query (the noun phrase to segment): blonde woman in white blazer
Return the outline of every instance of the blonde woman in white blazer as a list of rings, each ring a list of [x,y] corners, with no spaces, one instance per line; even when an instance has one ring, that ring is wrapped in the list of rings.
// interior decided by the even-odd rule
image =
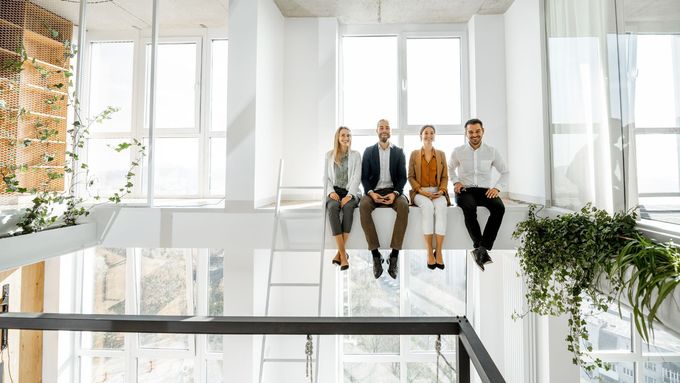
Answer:
[[[351,142],[352,138],[350,129],[346,127],[339,127],[335,132],[333,149],[326,154],[326,178],[325,182],[326,208],[332,233],[337,245],[338,251],[332,263],[340,266],[341,271],[349,268],[348,255],[346,251],[345,244],[351,230],[353,219],[353,213],[359,202],[359,187],[361,179],[361,157],[358,151],[351,150]]]

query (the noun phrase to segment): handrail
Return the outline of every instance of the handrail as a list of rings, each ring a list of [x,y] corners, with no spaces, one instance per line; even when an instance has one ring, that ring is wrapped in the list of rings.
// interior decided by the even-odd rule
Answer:
[[[457,363],[458,383],[470,383],[470,373],[469,362],[471,361],[483,383],[505,383],[504,379],[468,320],[464,316],[450,317],[290,317],[184,316],[137,315],[70,314],[49,313],[0,313],[0,329],[51,330],[110,332],[196,334],[261,335],[306,335],[310,334],[325,335],[458,335]]]

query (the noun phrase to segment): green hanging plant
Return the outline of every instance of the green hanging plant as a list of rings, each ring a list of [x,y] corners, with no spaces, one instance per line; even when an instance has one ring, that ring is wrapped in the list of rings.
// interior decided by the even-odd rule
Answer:
[[[588,341],[588,332],[583,312],[585,303],[590,301],[596,311],[606,311],[612,302],[612,297],[602,293],[599,289],[601,276],[609,275],[618,255],[632,238],[638,235],[635,228],[636,215],[631,212],[609,215],[606,211],[597,209],[588,204],[578,212],[560,215],[555,218],[544,218],[536,216],[536,206],[531,205],[527,219],[517,225],[513,237],[520,240],[520,245],[517,251],[526,284],[528,311],[541,315],[568,315],[569,332],[566,338],[567,348],[573,355],[573,363],[583,368],[588,372],[593,372],[597,367],[608,369],[608,365],[598,358],[594,358],[587,353],[593,350]],[[614,286],[615,290],[623,288],[619,285]],[[616,283],[623,283],[622,279],[616,279]],[[521,317],[525,314],[513,316]]]
[[[623,248],[617,258],[609,275],[610,280],[614,281],[614,295],[618,298],[620,311],[620,302],[625,294],[632,309],[633,319],[637,331],[646,342],[650,343],[650,334],[653,339],[653,326],[655,321],[660,322],[657,313],[663,302],[671,296],[680,282],[680,249],[672,243],[664,244],[657,243],[637,233]]]
[[[20,73],[27,61],[39,72],[41,79],[47,79],[62,74],[66,81],[45,86],[46,90],[65,92],[67,94],[50,94],[43,99],[44,104],[51,110],[58,110],[66,106],[71,106],[74,113],[73,120],[67,132],[68,148],[65,153],[66,164],[57,170],[46,170],[47,179],[39,186],[29,188],[21,185],[17,173],[27,172],[28,168],[10,163],[0,165],[0,191],[33,194],[32,205],[25,209],[22,218],[17,224],[21,234],[36,232],[58,225],[75,225],[80,217],[87,216],[94,205],[84,206],[86,199],[80,195],[87,195],[95,201],[104,201],[119,203],[124,196],[132,192],[134,172],[140,165],[146,149],[142,142],[136,139],[122,143],[112,149],[118,152],[133,148],[137,151],[135,158],[130,164],[122,186],[109,197],[89,194],[96,181],[91,177],[88,165],[79,159],[89,137],[89,127],[93,124],[99,124],[109,119],[119,109],[110,106],[93,117],[88,118],[81,116],[80,103],[75,93],[69,93],[69,89],[72,85],[73,68],[52,70],[37,64],[35,58],[29,58],[22,46],[19,57],[1,63],[0,68]],[[38,141],[49,145],[51,140],[60,132],[50,126],[51,121],[41,118],[34,118],[32,123]],[[10,116],[9,122],[16,123],[24,118],[37,117],[23,107],[16,111],[9,111],[5,102],[0,109]],[[76,47],[69,41],[64,41],[65,58],[72,59],[77,54]],[[54,191],[50,184],[54,181],[63,179],[68,174],[68,183],[64,191]],[[42,165],[48,165],[55,160],[56,154],[46,153],[41,156]],[[13,145],[30,146],[33,141],[28,139],[14,141]],[[53,33],[53,38],[59,37]]]

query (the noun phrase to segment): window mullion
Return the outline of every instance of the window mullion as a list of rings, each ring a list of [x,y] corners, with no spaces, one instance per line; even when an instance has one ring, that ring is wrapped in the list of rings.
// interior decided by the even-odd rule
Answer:
[[[397,54],[398,58],[398,77],[397,81],[398,91],[398,115],[399,120],[396,126],[399,129],[403,129],[407,127],[408,118],[407,113],[408,83],[407,75],[406,44],[406,38],[404,33],[400,33],[398,36]]]

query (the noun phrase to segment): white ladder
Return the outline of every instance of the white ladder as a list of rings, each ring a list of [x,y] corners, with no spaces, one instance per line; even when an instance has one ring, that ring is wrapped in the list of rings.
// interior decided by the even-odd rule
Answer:
[[[317,287],[318,298],[317,305],[317,316],[321,315],[324,256],[325,250],[326,229],[325,206],[325,198],[322,198],[321,207],[321,218],[323,222],[321,245],[320,250],[309,248],[279,248],[277,243],[280,220],[285,218],[285,214],[281,215],[281,194],[282,190],[325,190],[324,186],[282,186],[284,160],[281,158],[279,167],[276,198],[274,212],[274,220],[272,240],[270,249],[269,266],[264,316],[269,316],[271,289],[273,287]],[[280,283],[272,283],[272,278],[275,254],[283,252],[296,252],[319,253],[320,260],[319,265],[319,275],[318,282],[310,283],[296,283],[292,282]],[[262,335],[259,377],[258,382],[263,383],[264,367],[266,363],[304,363],[308,360],[297,358],[265,358],[266,345],[267,335]],[[316,338],[314,362],[315,366],[313,373],[315,382],[318,382],[318,373],[320,342],[320,336],[317,334]]]

